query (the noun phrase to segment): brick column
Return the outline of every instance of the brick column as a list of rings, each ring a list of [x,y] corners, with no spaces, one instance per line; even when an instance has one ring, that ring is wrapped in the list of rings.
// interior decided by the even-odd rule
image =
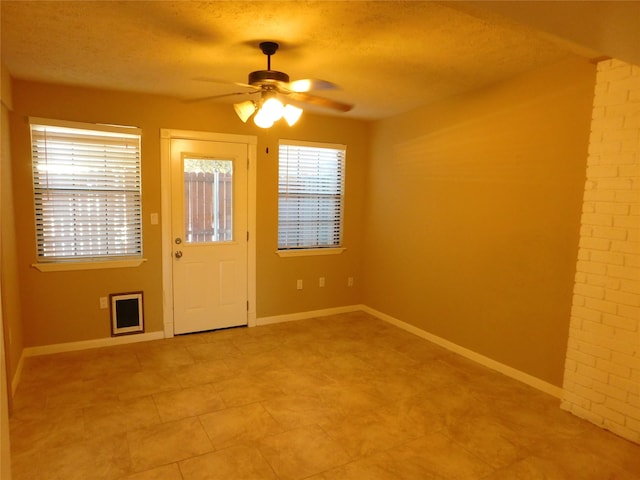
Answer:
[[[584,198],[580,240],[564,380],[562,408],[635,442],[640,443],[640,66],[630,65],[617,60],[607,60],[598,64]]]

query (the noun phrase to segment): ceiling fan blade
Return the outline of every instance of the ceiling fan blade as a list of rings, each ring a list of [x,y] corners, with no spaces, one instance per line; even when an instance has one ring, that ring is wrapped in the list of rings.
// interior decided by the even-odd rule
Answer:
[[[353,105],[344,103],[329,99],[301,92],[292,92],[286,96],[292,100],[335,110],[346,112],[350,111],[353,107]]]
[[[299,79],[301,80],[296,80],[289,83],[289,90],[296,92],[307,92],[313,90],[335,90],[340,88],[337,85],[331,82],[325,80],[317,79]]]
[[[242,95],[251,95],[259,92],[255,91],[253,92],[236,92],[225,94],[203,97],[192,99],[184,100],[184,102],[189,103],[193,103],[217,99],[226,97]]]
[[[196,77],[191,80],[215,83],[230,85],[234,85],[249,88],[255,90],[257,90],[261,87],[245,83],[237,82],[229,82],[225,80],[207,77]]]

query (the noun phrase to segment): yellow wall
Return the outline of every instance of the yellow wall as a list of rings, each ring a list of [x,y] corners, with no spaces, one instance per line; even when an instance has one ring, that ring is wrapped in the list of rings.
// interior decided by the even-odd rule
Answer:
[[[258,317],[301,312],[360,303],[360,275],[363,251],[364,197],[368,151],[368,123],[352,121],[337,118],[309,117],[301,129],[280,128],[271,130],[258,146],[258,203],[257,214],[258,246],[257,269],[258,273],[257,290]],[[339,255],[281,258],[275,253],[277,249],[277,180],[278,176],[277,147],[279,138],[347,144],[346,164],[345,207],[343,226],[345,252]],[[304,290],[296,290],[297,279],[303,280]],[[325,277],[325,288],[319,288],[318,280],[321,276]],[[351,276],[355,279],[354,287],[347,287],[347,279]],[[265,146],[269,147],[270,154],[265,153]]]
[[[367,155],[367,122],[306,114],[294,128],[276,128],[266,131],[241,123],[230,106],[207,103],[190,104],[166,97],[58,86],[16,80],[14,87],[14,110],[11,117],[17,237],[21,239],[17,258],[20,277],[25,346],[45,345],[108,337],[110,333],[109,310],[99,310],[99,297],[112,293],[144,290],[146,331],[162,331],[161,225],[150,225],[150,213],[160,211],[160,129],[164,128],[250,135],[258,137],[257,197],[257,316],[261,317],[359,303],[359,289],[346,287],[346,276],[358,276],[361,263],[361,238],[363,211],[364,172]],[[138,268],[41,273],[30,266],[36,261],[31,178],[28,116],[33,116],[74,121],[132,125],[142,128],[143,216],[144,256],[149,260]],[[277,245],[277,144],[279,137],[347,144],[347,189],[344,242],[348,251],[339,257],[281,258],[275,254]],[[322,290],[311,287],[313,277],[321,274],[327,278],[327,286]],[[297,278],[304,278],[308,287],[298,292],[294,285]],[[337,287],[343,277],[345,286]],[[271,154],[264,153],[268,145]]]
[[[583,60],[570,61],[376,123],[373,129],[367,200],[367,219],[363,301],[370,307],[550,383],[561,386],[573,285],[595,73],[595,66]]]
[[[10,144],[9,112],[12,107],[12,81],[3,64],[2,69],[2,116],[0,121],[1,129],[0,177],[1,207],[1,239],[0,256],[2,295],[2,319],[6,350],[6,356],[8,379],[12,380],[17,369],[23,346],[22,323],[20,305],[20,293],[18,277],[18,264],[16,256],[18,240],[14,226],[15,224]]]
[[[0,478],[7,479],[11,478],[10,442],[8,415],[12,398],[12,390],[11,386],[22,351],[21,319],[19,313],[19,297],[16,289],[11,287],[18,284],[15,261],[7,261],[15,258],[15,232],[13,226],[13,205],[11,191],[9,125],[9,111],[12,107],[11,77],[2,63],[0,89],[1,94],[0,141],[0,228],[2,234],[0,238],[0,269],[2,276],[0,280]]]
[[[571,60],[562,65],[552,66],[494,86],[375,123],[306,114],[295,128],[277,127],[264,131],[238,121],[230,105],[188,104],[164,97],[67,87],[16,81],[11,121],[18,250],[25,347],[108,337],[110,333],[108,311],[98,309],[98,298],[114,292],[144,290],[147,331],[162,331],[160,227],[149,224],[150,212],[160,212],[159,130],[165,128],[257,135],[257,318],[361,303],[558,386],[561,384],[577,246],[595,67],[583,60]],[[35,258],[28,116],[135,125],[143,129],[144,252],[149,261],[137,269],[43,273],[30,267]],[[282,138],[347,144],[347,195],[344,227],[346,252],[338,256],[283,258],[277,257],[277,143]],[[302,292],[295,289],[297,278],[306,281]],[[356,277],[356,287],[346,287],[348,276]],[[326,288],[317,287],[318,276],[326,277]]]

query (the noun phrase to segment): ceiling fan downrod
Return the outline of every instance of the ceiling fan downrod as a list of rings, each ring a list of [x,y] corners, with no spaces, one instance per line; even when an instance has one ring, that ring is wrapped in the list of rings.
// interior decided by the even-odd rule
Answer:
[[[271,70],[271,64],[270,59],[275,53],[279,47],[279,43],[267,41],[259,44],[260,48],[265,55],[267,55],[267,70],[262,70],[249,73],[248,84],[256,86],[265,86],[276,85],[280,83],[289,83],[290,79],[286,73],[273,70]]]
[[[260,42],[259,46],[262,51],[267,57],[267,70],[271,70],[271,56],[275,54],[279,47],[279,43],[268,41],[264,42]]]

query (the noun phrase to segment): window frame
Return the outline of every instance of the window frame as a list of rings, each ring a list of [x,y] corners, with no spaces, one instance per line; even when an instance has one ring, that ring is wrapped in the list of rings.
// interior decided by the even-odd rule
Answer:
[[[314,142],[285,139],[280,139],[278,144],[279,148],[278,153],[278,192],[277,249],[276,253],[282,257],[312,256],[319,255],[331,255],[340,254],[346,250],[344,246],[344,221],[346,182],[346,156],[347,146],[343,144],[320,142]],[[281,197],[287,193],[281,191],[281,179],[282,160],[281,156],[282,150],[281,146],[300,147],[307,147],[320,149],[335,150],[341,151],[340,165],[338,172],[340,176],[340,190],[338,230],[338,243],[326,245],[281,246],[280,240],[281,230]]]
[[[143,256],[142,158],[142,129],[135,127],[88,123],[30,117],[29,121],[32,179],[32,192],[36,263],[32,266],[43,272],[54,271],[115,268],[137,266],[146,261]],[[45,128],[78,130],[78,138],[82,138],[82,131],[86,131],[87,137],[114,134],[126,137],[134,137],[133,141],[137,144],[137,148],[134,152],[134,166],[135,170],[132,179],[138,188],[126,190],[133,193],[134,204],[138,204],[137,211],[129,215],[138,221],[133,222],[134,240],[131,245],[138,250],[134,253],[109,253],[83,256],[77,255],[43,255],[43,245],[44,235],[40,232],[44,229],[42,219],[38,214],[38,209],[42,204],[42,192],[46,192],[47,188],[40,181],[40,177],[36,172],[39,160],[36,145],[41,135],[37,131]],[[104,187],[84,190],[104,193]],[[82,188],[78,188],[74,185],[70,190],[76,190],[81,193]],[[65,188],[58,185],[50,190]],[[74,235],[74,238],[81,238],[81,235]],[[74,135],[74,131],[69,131],[70,136]],[[110,178],[106,175],[99,179]]]

